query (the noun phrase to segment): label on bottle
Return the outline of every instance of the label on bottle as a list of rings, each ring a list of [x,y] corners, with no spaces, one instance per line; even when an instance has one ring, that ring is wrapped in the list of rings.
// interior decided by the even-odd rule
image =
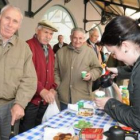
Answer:
[[[125,86],[123,89],[122,87],[122,102],[128,105],[130,105],[129,98],[129,92]]]

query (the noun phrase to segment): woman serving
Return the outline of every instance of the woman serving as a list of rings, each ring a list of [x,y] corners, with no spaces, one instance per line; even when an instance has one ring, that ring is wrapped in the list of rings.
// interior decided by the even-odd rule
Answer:
[[[119,122],[123,124],[131,127],[135,130],[140,131],[140,29],[139,25],[140,19],[138,20],[134,20],[128,17],[124,16],[119,16],[115,18],[105,27],[105,30],[102,37],[101,42],[105,45],[109,52],[111,52],[116,58],[117,59],[124,62],[127,66],[120,67],[114,68],[106,68],[110,71],[116,75],[122,78],[127,79],[129,78],[130,80],[128,87],[129,93],[129,99],[131,104],[130,106],[123,103],[113,98],[106,97],[102,98],[95,98],[95,102],[98,108],[102,109],[114,119]]]

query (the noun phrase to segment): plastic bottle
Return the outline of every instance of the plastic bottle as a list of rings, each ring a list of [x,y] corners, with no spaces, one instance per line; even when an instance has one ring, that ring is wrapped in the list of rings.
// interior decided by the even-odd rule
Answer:
[[[122,90],[122,102],[125,104],[130,105],[129,98],[129,92],[127,88],[128,87],[123,87]]]
[[[102,71],[102,75],[104,75],[106,72],[106,68],[105,70],[106,65],[107,64],[103,63],[101,65],[103,69]]]

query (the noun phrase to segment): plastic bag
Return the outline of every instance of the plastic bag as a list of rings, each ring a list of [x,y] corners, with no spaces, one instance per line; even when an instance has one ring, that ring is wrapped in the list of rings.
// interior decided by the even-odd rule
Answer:
[[[47,121],[48,119],[57,114],[60,112],[56,103],[56,101],[55,101],[51,104],[49,104],[46,110],[42,119],[42,123]]]

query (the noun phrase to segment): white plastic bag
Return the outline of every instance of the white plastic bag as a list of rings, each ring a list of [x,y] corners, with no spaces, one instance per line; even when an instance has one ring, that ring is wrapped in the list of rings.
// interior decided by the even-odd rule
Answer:
[[[57,114],[60,112],[56,103],[56,101],[55,101],[51,104],[49,104],[46,110],[42,119],[42,123],[47,121],[48,119]]]

